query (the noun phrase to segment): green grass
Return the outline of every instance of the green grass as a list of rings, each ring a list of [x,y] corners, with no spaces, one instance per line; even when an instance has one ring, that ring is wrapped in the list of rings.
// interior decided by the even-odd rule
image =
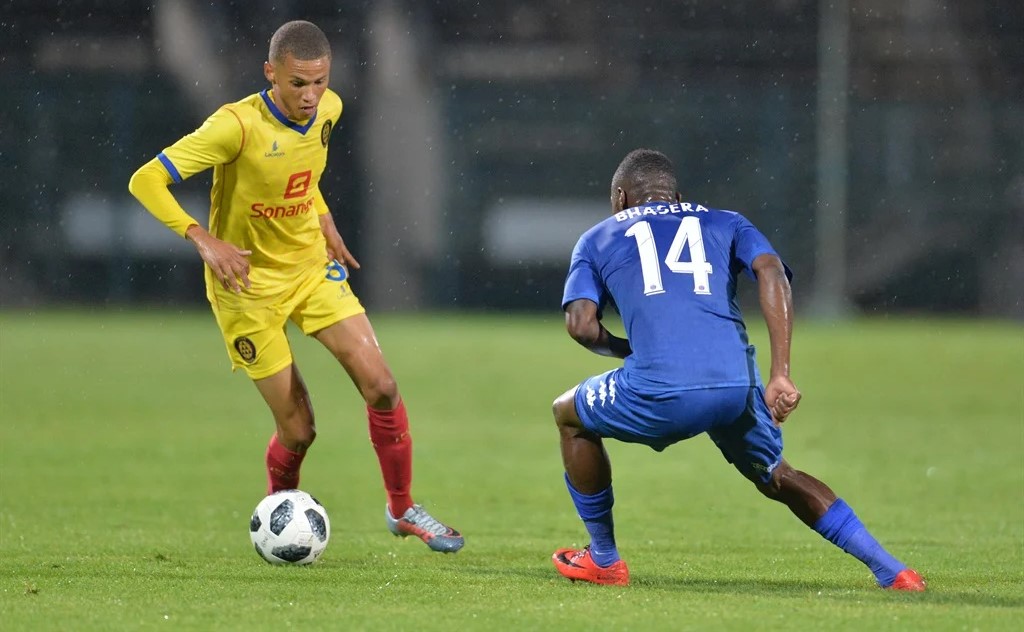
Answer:
[[[271,567],[252,552],[247,533],[248,516],[264,492],[263,452],[272,424],[256,391],[242,374],[231,374],[218,332],[209,313],[135,312],[0,313],[0,628],[7,630],[513,629],[958,630],[1014,630],[1024,618],[1024,328],[1007,322],[934,320],[872,320],[833,326],[798,324],[793,375],[806,397],[786,427],[787,459],[831,484],[890,550],[928,576],[930,592],[919,596],[877,590],[868,571],[755,492],[702,436],[658,454],[636,445],[608,444],[615,468],[618,539],[635,581],[628,589],[573,584],[558,577],[549,561],[551,550],[587,540],[563,485],[550,401],[579,380],[614,365],[587,353],[564,335],[560,317],[375,316],[375,326],[410,409],[416,448],[415,497],[467,535],[466,549],[454,556],[433,555],[420,542],[396,540],[384,531],[382,488],[360,401],[343,372],[317,344],[294,334],[293,345],[318,411],[319,438],[305,464],[302,485],[327,505],[335,529],[322,560],[306,568]],[[763,330],[756,328],[753,339],[765,350]]]

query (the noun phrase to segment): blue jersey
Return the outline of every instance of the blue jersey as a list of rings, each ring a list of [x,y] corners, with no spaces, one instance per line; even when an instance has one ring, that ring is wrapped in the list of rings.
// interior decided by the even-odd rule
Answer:
[[[623,368],[631,380],[649,382],[651,386],[679,390],[736,386],[755,386],[761,382],[736,297],[737,276],[743,270],[753,279],[752,261],[761,254],[776,254],[766,237],[739,213],[714,209],[691,203],[653,203],[621,211],[585,232],[574,249],[562,300],[563,307],[576,299],[588,299],[596,303],[601,311],[612,301],[621,316],[632,351]]]

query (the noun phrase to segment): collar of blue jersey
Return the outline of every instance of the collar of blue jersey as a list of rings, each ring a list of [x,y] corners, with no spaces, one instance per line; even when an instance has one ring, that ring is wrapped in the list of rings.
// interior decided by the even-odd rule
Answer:
[[[284,125],[304,135],[313,125],[317,119],[318,111],[311,117],[305,125],[301,125],[287,118],[276,105],[270,95],[268,89],[265,89],[259,93],[261,97],[274,117]]]

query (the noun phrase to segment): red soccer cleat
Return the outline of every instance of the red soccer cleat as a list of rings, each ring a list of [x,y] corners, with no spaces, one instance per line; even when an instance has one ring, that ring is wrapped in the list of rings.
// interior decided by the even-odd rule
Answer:
[[[624,561],[620,559],[607,567],[599,567],[590,556],[589,545],[580,550],[570,549],[559,549],[552,555],[552,561],[560,574],[573,581],[579,580],[604,585],[614,585],[625,586],[629,584],[629,571]]]
[[[891,590],[913,592],[924,592],[926,589],[926,583],[922,576],[917,571],[908,568],[899,572],[894,581],[887,589]]]

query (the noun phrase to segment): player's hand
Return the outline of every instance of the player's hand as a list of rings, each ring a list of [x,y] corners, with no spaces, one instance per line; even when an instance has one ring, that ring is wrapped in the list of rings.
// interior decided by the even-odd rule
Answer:
[[[348,268],[359,269],[359,264],[348,250],[348,249],[338,230],[330,213],[321,215],[321,230],[327,243],[327,258],[331,261],[336,261]]]
[[[236,293],[241,293],[243,285],[246,289],[251,288],[251,283],[248,277],[250,265],[247,257],[251,254],[250,250],[241,249],[234,245],[216,238],[197,225],[193,225],[186,232],[186,237],[194,243],[200,256],[224,288]]]
[[[327,255],[329,261],[337,261],[347,268],[359,269],[360,265],[348,249],[338,231],[330,213],[326,213],[319,216],[320,227],[326,241],[327,247]]]
[[[328,242],[327,253],[329,259],[337,261],[348,268],[356,269],[360,269],[360,264],[348,250],[339,234],[336,240],[331,240],[335,243]]]
[[[765,388],[765,399],[776,425],[781,425],[797,407],[802,397],[800,392],[789,378],[785,376],[773,376]]]

